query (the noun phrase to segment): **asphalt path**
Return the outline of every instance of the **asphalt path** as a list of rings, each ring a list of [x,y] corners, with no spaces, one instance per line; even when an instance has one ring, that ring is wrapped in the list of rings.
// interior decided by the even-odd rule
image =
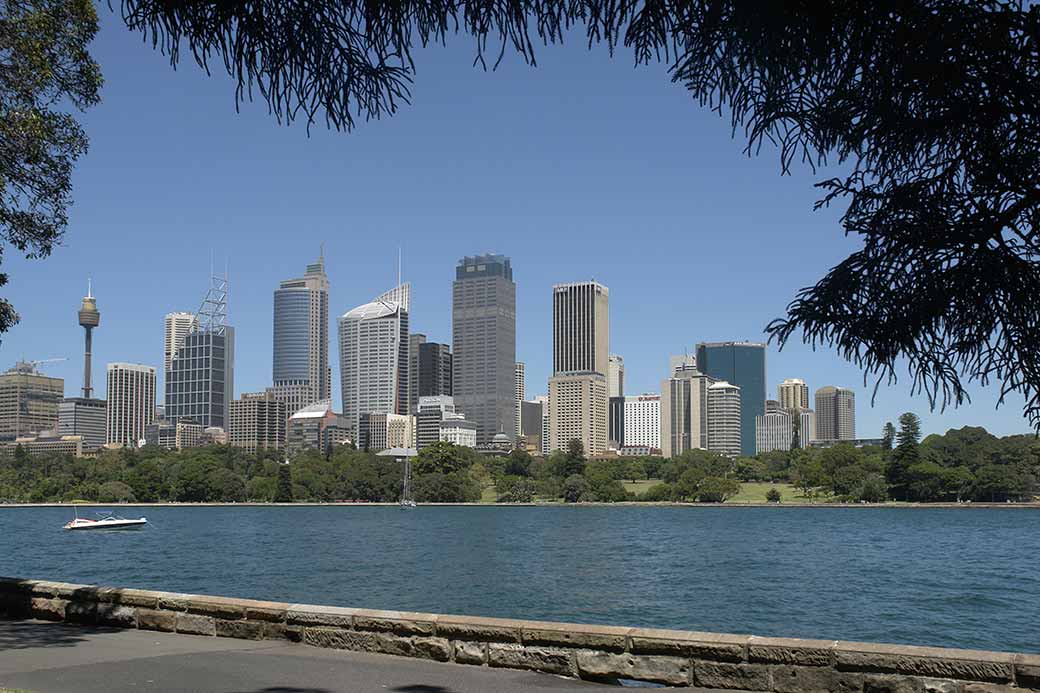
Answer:
[[[315,648],[281,641],[247,641],[234,639],[59,624],[36,621],[0,620],[0,689],[41,692],[114,693],[124,691],[215,691],[249,693],[293,693],[333,691],[395,693],[448,693],[606,691],[617,688],[538,673],[451,664],[383,655]]]

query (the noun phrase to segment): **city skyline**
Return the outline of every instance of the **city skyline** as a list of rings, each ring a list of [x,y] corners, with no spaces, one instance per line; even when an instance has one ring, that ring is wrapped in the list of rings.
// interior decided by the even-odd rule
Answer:
[[[544,392],[551,369],[551,305],[545,296],[552,284],[594,278],[612,288],[610,349],[625,358],[627,393],[657,392],[669,356],[702,341],[763,340],[762,329],[793,297],[856,246],[836,225],[843,208],[811,211],[819,193],[811,184],[834,173],[794,166],[790,177],[780,177],[774,150],[752,159],[741,155],[742,142],[731,140],[728,122],[697,106],[667,80],[626,66],[624,53],[613,63],[570,46],[544,48],[536,70],[507,59],[495,76],[467,68],[473,58],[461,44],[422,51],[423,79],[415,84],[414,104],[390,120],[363,124],[350,134],[278,127],[259,103],[229,109],[224,78],[204,79],[197,70],[171,71],[164,57],[145,51],[110,13],[101,13],[101,32],[93,47],[105,66],[104,102],[84,116],[92,147],[77,167],[68,234],[48,259],[27,261],[14,252],[4,259],[12,282],[4,288],[22,320],[0,340],[0,369],[25,359],[69,358],[41,370],[66,382],[66,396],[75,395],[82,377],[83,332],[71,314],[89,275],[105,316],[93,339],[95,397],[104,399],[103,367],[112,362],[144,363],[164,370],[155,327],[165,313],[194,308],[213,256],[231,261],[230,314],[239,336],[235,395],[270,386],[271,295],[280,280],[298,275],[324,240],[330,283],[330,317],[362,303],[396,274],[398,246],[404,249],[404,274],[416,293],[412,329],[439,343],[452,343],[450,281],[459,256],[490,251],[510,256],[517,270],[517,359],[526,363],[529,398]],[[921,415],[925,433],[975,424],[1001,435],[1031,432],[1016,396],[995,412],[999,389],[971,387],[972,403],[942,414],[930,412],[925,397],[912,397],[906,372],[894,387],[882,386],[874,408],[860,371],[826,347],[815,351],[794,342],[784,352],[768,351],[767,389],[771,397],[785,378],[804,378],[812,392],[829,383],[857,391],[857,435],[879,435],[883,423],[908,410]],[[693,272],[686,255],[675,250],[692,242],[706,261]],[[625,123],[654,112],[653,126],[634,133]],[[620,126],[630,135],[604,149],[603,142]],[[561,96],[565,85],[582,84],[581,97]],[[177,134],[157,143],[156,128]],[[504,127],[513,137],[491,140]],[[473,190],[465,203],[458,191]]]

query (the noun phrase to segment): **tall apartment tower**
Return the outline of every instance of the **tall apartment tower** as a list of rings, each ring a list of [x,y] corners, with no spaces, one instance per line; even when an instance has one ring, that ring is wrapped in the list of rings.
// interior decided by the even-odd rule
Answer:
[[[145,436],[145,428],[153,422],[155,414],[156,384],[156,372],[154,367],[142,365],[125,363],[109,363],[107,367],[107,410],[106,443],[134,448]]]
[[[191,324],[191,329],[175,350],[166,374],[165,413],[167,420],[174,422],[189,419],[205,428],[214,427],[226,430],[234,386],[234,329],[227,324],[228,281],[226,276],[211,276],[211,285]]]
[[[466,256],[458,262],[453,289],[453,380],[452,393],[457,411],[463,412],[468,420],[476,424],[478,444],[488,443],[500,432],[512,437],[515,427],[516,291],[510,259],[503,255]]]
[[[408,294],[404,291],[391,290],[374,301],[357,307],[342,315],[338,322],[343,416],[356,442],[360,429],[360,422],[362,414],[407,414],[409,391],[409,317],[406,304],[386,297],[393,296],[407,300]]]
[[[816,418],[815,431],[817,440],[855,440],[855,394],[853,390],[847,388],[831,386],[825,386],[817,390],[815,394],[815,410]]]
[[[64,379],[44,376],[36,368],[36,362],[18,361],[14,367],[0,375],[0,439],[11,439],[57,429],[59,422],[59,405],[64,395]]]
[[[522,403],[526,398],[525,375],[525,363],[517,361],[515,365],[515,392],[516,406],[515,429],[515,439],[518,441],[522,433]]]
[[[620,397],[624,397],[624,377],[625,373],[624,360],[620,355],[610,354],[608,357],[608,370],[607,374],[608,386],[608,394],[610,398]]]
[[[186,336],[191,332],[196,320],[195,312],[173,312],[166,314],[164,322],[164,373],[169,372],[173,358],[179,348],[183,343]]]
[[[740,387],[724,381],[719,381],[709,386],[707,392],[708,416],[708,449],[730,457],[739,457],[742,453],[742,400]]]
[[[660,430],[661,416],[661,397],[657,394],[649,393],[641,395],[624,397],[624,433],[623,437],[625,446],[644,446],[654,449],[661,449],[661,434]]]
[[[781,409],[756,418],[757,454],[775,451],[787,451],[791,449],[794,433],[794,418],[801,415],[789,409]]]
[[[816,434],[816,419],[814,410],[808,409],[799,412],[798,420],[799,422],[799,448],[810,448],[812,442],[817,439]]]
[[[593,281],[558,285],[553,286],[553,377],[549,380],[550,444],[552,450],[565,449],[572,438],[581,439],[587,454],[594,455],[607,451],[609,432],[608,400],[609,294],[607,287]]]
[[[781,408],[787,410],[794,412],[810,409],[809,396],[809,390],[807,385],[803,379],[786,379],[778,385],[778,400]]]
[[[303,277],[282,281],[273,295],[273,394],[284,402],[290,415],[311,404],[331,398],[331,370],[329,364],[328,323],[329,317],[328,300],[329,286],[322,253],[316,262],[307,266]]]
[[[244,449],[251,455],[262,449],[282,451],[286,448],[287,422],[290,415],[286,403],[271,389],[257,393],[243,393],[240,398],[231,402],[228,432],[228,444]]]
[[[668,458],[675,457],[690,449],[709,449],[709,439],[708,420],[709,416],[708,389],[716,380],[702,373],[690,362],[674,364],[672,376],[662,381],[660,401],[660,445],[663,457]]]
[[[722,342],[718,343],[699,343],[696,348],[696,365],[697,369],[717,380],[725,381],[739,388],[741,400],[741,455],[754,456],[756,449],[756,417],[765,414],[766,388],[766,345],[761,343],[741,342]]]

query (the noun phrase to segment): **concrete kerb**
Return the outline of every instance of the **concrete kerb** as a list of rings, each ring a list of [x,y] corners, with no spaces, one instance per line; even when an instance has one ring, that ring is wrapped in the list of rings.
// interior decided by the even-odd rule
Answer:
[[[991,652],[837,641],[772,638],[730,634],[607,626],[319,606],[142,590],[78,585],[0,577],[0,615],[254,640],[280,638],[313,646],[363,651],[471,665],[523,669],[600,681],[631,679],[669,685],[795,693],[831,691],[906,691],[914,693],[1003,693],[1007,691],[1040,691],[1040,655]]]

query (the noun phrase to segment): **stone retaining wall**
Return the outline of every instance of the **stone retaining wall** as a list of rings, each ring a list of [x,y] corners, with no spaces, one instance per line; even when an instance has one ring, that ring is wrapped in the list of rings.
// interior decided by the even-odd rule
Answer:
[[[284,639],[313,646],[405,656],[460,664],[530,670],[605,682],[627,679],[681,686],[786,693],[846,692],[879,693],[1002,693],[1040,691],[1040,655],[1021,654],[834,641],[792,639],[373,610],[282,603],[6,578],[0,578],[0,616],[245,639]]]

